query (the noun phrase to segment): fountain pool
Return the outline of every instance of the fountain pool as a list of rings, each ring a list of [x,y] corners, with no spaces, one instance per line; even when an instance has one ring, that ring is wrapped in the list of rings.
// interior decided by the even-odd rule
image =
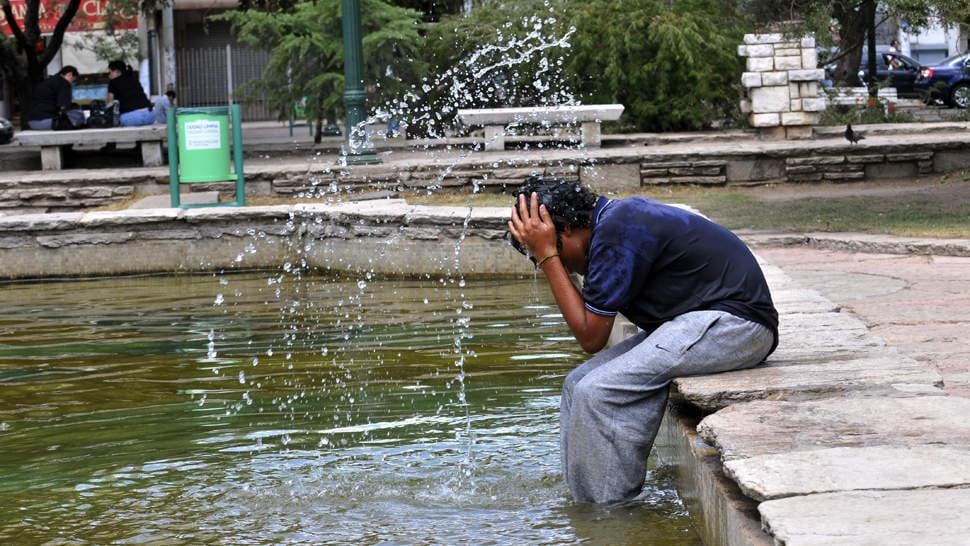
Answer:
[[[458,282],[433,278],[407,281],[271,277],[264,274],[238,274],[217,278],[210,276],[153,277],[0,285],[0,544],[630,544],[698,544],[685,511],[663,469],[650,471],[646,492],[638,502],[606,509],[572,503],[559,477],[558,392],[565,373],[584,358],[566,328],[545,286],[535,280]],[[464,381],[459,380],[458,352],[463,354]]]

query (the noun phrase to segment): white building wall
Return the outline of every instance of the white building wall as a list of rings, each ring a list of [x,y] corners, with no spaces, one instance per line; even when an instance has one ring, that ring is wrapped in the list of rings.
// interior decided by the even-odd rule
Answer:
[[[901,53],[910,56],[923,63],[930,64],[937,62],[945,58],[965,51],[967,47],[966,40],[966,33],[957,25],[946,27],[939,24],[934,24],[929,27],[915,32],[908,33],[901,29],[899,35]]]

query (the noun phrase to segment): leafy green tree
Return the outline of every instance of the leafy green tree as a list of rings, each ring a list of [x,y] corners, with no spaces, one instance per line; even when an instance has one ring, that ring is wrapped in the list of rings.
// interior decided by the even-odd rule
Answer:
[[[445,16],[460,13],[465,5],[465,0],[393,0],[392,3],[401,7],[405,7],[419,11],[423,13],[423,18],[425,22],[436,22]]]
[[[403,103],[407,106],[405,113],[411,132],[434,137],[443,135],[455,126],[454,118],[459,108],[550,105],[575,102],[571,77],[564,68],[572,31],[568,26],[568,3],[534,0],[515,1],[491,1],[476,7],[467,15],[451,15],[430,26],[422,50],[422,65],[427,71],[413,84]]]
[[[573,3],[575,32],[569,65],[584,101],[596,103],[620,103],[625,105],[624,118],[627,127],[650,131],[690,130],[707,127],[714,121],[736,116],[737,105],[742,91],[739,82],[743,66],[741,58],[736,55],[736,47],[743,37],[742,23],[730,4],[711,0],[683,0],[676,2],[657,0],[591,0]]]
[[[139,41],[137,33],[124,27],[123,23],[137,17],[138,5],[130,0],[116,0],[105,4],[103,16],[104,22],[100,28],[82,28],[89,31],[97,30],[101,32],[90,34],[84,42],[79,42],[72,45],[74,49],[91,51],[98,59],[106,63],[119,59],[136,59],[139,52]]]
[[[316,140],[320,141],[323,118],[334,119],[341,115],[344,88],[342,26],[342,2],[338,0],[317,0],[296,4],[284,11],[239,10],[227,12],[220,17],[230,22],[235,33],[243,43],[270,50],[272,55],[261,79],[247,84],[241,91],[243,97],[257,95],[266,97],[271,107],[277,110],[281,120],[286,118],[294,104],[306,99],[307,118],[317,121]],[[365,63],[365,82],[389,94],[401,87],[405,78],[410,78],[413,65],[409,59],[414,57],[421,42],[419,27],[421,13],[379,0],[364,0],[361,6],[363,55]]]

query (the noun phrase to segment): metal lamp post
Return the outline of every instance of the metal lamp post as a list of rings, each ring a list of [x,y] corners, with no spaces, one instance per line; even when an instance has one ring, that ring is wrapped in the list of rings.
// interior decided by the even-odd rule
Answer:
[[[359,0],[342,0],[343,12],[342,22],[343,28],[345,83],[344,101],[346,112],[346,140],[342,155],[348,164],[371,164],[380,162],[369,141],[365,123],[365,104],[366,94],[363,88],[363,67]]]

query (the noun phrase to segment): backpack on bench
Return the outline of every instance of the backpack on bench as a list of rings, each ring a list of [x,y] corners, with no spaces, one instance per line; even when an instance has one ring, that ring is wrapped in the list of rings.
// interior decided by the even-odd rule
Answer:
[[[62,106],[52,120],[52,130],[59,131],[79,129],[84,128],[84,112],[78,109],[65,109]]]
[[[89,118],[87,120],[87,128],[110,128],[115,126],[114,111],[113,105],[110,106],[99,100],[91,101]]]

